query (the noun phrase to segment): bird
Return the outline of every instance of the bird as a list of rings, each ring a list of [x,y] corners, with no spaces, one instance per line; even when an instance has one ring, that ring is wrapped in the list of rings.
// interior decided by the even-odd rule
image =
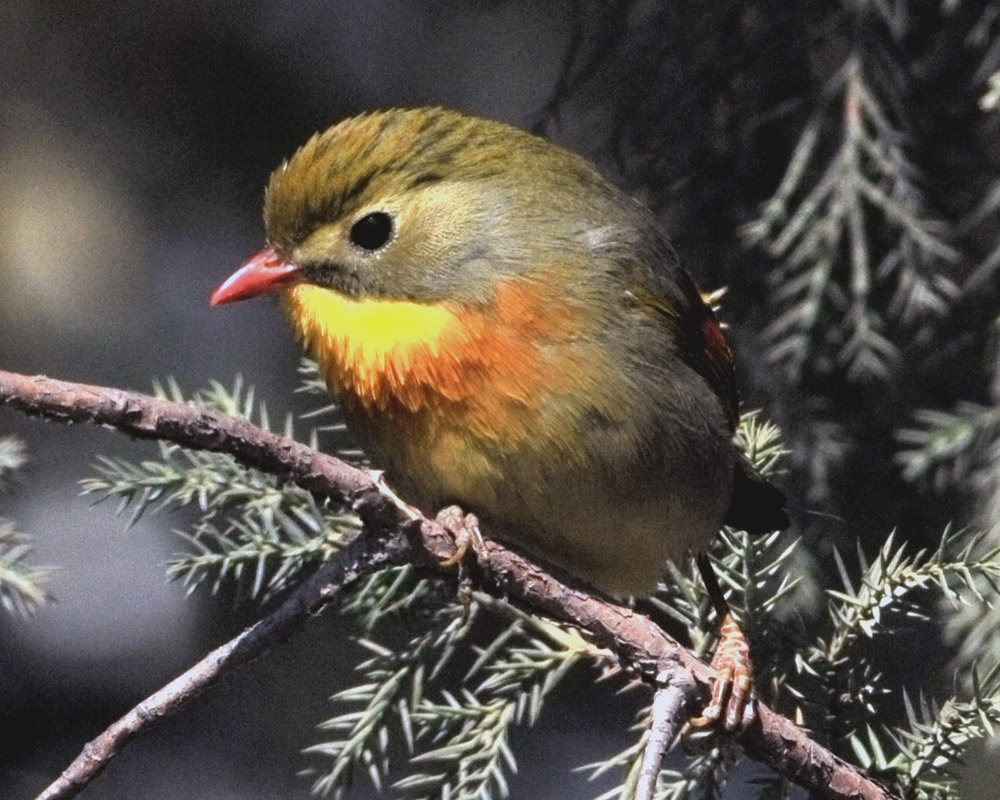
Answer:
[[[503,122],[443,108],[396,109],[360,113],[316,134],[272,173],[263,199],[267,245],[213,292],[213,306],[275,292],[298,338],[314,357],[331,392],[339,399],[349,431],[399,494],[422,509],[438,509],[454,504],[475,514],[486,533],[514,544],[614,597],[645,597],[654,592],[668,561],[703,552],[723,524],[757,533],[787,526],[783,495],[738,452],[733,440],[739,414],[734,359],[721,323],[688,274],[653,211],[604,178],[589,161],[535,134]]]

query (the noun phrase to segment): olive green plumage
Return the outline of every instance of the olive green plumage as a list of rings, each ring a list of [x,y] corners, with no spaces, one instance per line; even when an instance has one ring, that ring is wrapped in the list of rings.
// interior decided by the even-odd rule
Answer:
[[[720,329],[649,211],[602,178],[586,161],[543,139],[506,124],[441,109],[374,112],[349,119],[314,137],[273,174],[264,202],[268,241],[278,260],[296,267],[296,287],[283,289],[292,324],[318,355],[362,445],[410,499],[429,508],[454,501],[480,515],[486,532],[522,545],[609,592],[644,594],[651,592],[667,560],[704,547],[730,511],[734,481],[740,493],[731,506],[746,522],[784,520],[779,494],[750,471],[731,445],[737,407],[731,356]],[[428,331],[391,330],[395,319],[413,320]]]

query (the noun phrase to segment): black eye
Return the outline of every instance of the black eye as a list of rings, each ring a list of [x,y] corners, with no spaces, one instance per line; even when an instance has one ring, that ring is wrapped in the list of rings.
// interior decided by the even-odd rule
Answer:
[[[373,212],[356,221],[350,230],[350,239],[352,243],[366,250],[373,251],[377,250],[388,242],[392,234],[393,224],[392,218],[387,212]]]

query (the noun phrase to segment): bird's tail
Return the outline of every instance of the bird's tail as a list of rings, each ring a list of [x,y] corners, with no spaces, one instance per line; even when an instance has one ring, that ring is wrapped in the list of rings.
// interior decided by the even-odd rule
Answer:
[[[788,527],[790,522],[786,509],[786,499],[784,494],[766,479],[743,454],[737,454],[734,467],[733,490],[729,508],[723,521],[726,525],[746,531],[752,534],[759,534]]]

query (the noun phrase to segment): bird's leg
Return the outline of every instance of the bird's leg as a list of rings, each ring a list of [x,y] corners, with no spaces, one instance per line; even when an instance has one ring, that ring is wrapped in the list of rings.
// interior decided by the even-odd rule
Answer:
[[[721,720],[724,731],[735,731],[741,724],[750,699],[751,685],[751,669],[748,643],[725,598],[708,556],[702,553],[697,556],[698,567],[720,621],[719,640],[710,665],[714,671],[709,702],[700,716],[688,720],[693,728],[702,728],[717,725]]]
[[[440,562],[444,566],[461,565],[470,549],[477,554],[477,558],[485,552],[485,544],[479,525],[478,518],[473,514],[466,514],[459,506],[449,506],[439,511],[435,520],[444,527],[454,538],[456,549],[452,555]]]
[[[388,484],[385,480],[383,471],[377,470],[370,470],[370,475],[375,486],[379,493],[391,502],[412,520],[419,520],[423,517],[419,510],[402,500]]]

